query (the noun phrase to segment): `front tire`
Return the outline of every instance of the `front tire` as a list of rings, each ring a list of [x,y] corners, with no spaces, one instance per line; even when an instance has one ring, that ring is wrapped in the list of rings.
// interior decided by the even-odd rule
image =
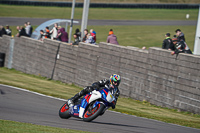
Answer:
[[[93,120],[99,116],[101,114],[105,107],[102,103],[100,103],[94,108],[90,109],[90,107],[86,110],[83,116],[83,121],[88,122],[92,121]],[[92,106],[91,104],[90,106]]]
[[[67,102],[60,108],[59,113],[60,118],[67,119],[71,117],[71,115],[69,113],[69,107],[67,103]]]

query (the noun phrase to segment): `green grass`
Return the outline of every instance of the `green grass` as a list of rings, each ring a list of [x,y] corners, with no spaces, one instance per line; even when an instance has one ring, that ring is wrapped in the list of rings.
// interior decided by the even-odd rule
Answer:
[[[60,128],[45,126],[38,125],[27,123],[16,122],[7,120],[0,120],[0,132],[3,133],[89,133],[91,132],[87,132],[75,130]]]
[[[124,98],[120,97],[117,104],[115,111],[137,116],[142,117],[159,120],[164,122],[177,124],[179,125],[191,127],[200,129],[200,115],[191,113],[189,112],[181,112],[177,110],[173,109],[164,108],[153,105],[145,101],[139,101],[128,98]],[[13,69],[10,70],[6,68],[0,68],[0,83],[3,84],[10,85],[23,88],[26,89],[44,94],[61,98],[68,99],[81,90],[81,88],[74,85],[71,85],[63,83],[59,81],[55,81],[47,79],[43,77],[32,75],[27,74],[17,71]]]
[[[152,3],[156,4],[167,3],[171,3],[169,4],[173,3],[177,4],[178,2],[178,4],[183,3],[191,3],[189,4],[197,3],[198,5],[198,0],[92,0],[89,2],[94,3],[139,3],[139,4],[143,3],[147,4],[149,3],[153,4]],[[57,1],[61,2],[59,1],[66,2],[72,2],[72,0],[34,0],[36,1],[40,1],[47,2],[45,1],[53,2]],[[77,3],[83,3],[83,0],[76,0]]]
[[[186,20],[186,14],[190,14],[190,19],[188,20],[197,20],[198,13],[198,9],[134,9],[128,8],[130,9],[109,8],[90,8],[89,11],[89,19],[113,20]],[[70,19],[71,17],[71,8],[67,7],[52,7],[32,6],[25,6],[5,5],[0,5],[1,13],[0,11],[0,16],[9,17],[20,17],[41,18],[53,18]],[[83,8],[75,8],[74,19],[82,19],[82,14]]]

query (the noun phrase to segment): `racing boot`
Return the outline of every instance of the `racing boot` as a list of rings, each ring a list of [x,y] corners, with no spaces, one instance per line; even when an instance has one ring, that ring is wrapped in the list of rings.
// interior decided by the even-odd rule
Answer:
[[[78,92],[76,95],[68,100],[68,106],[70,107],[74,106],[74,103],[79,97],[78,93],[79,94]]]
[[[93,90],[93,88],[89,86],[90,87],[86,87],[78,93],[73,97],[72,98],[68,100],[68,106],[70,107],[74,106],[75,101],[77,100],[84,95],[85,95]]]
[[[79,99],[80,97],[84,95],[84,90],[83,90],[78,93],[73,97],[68,100],[68,106],[70,107],[74,106],[75,101]]]

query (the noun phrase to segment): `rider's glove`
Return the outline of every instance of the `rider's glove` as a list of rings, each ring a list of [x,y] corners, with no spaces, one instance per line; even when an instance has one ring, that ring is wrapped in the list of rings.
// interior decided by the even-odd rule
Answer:
[[[92,87],[97,90],[100,88],[98,84],[97,83],[93,83],[95,84],[92,84]]]
[[[110,82],[110,80],[106,80],[105,83],[107,86]]]

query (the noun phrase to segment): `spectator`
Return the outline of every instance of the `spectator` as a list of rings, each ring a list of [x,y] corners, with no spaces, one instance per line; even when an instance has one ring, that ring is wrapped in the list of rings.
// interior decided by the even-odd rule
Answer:
[[[173,50],[174,51],[175,50],[175,46],[174,45],[171,38],[170,37],[170,33],[166,33],[166,36],[165,34],[166,39],[163,40],[162,48],[165,49],[169,50]]]
[[[29,32],[29,36],[31,36],[33,31],[33,27],[32,27],[30,22],[27,22],[27,26],[28,25],[30,29]]]
[[[62,27],[60,26],[58,26],[57,34],[56,39],[60,41],[61,41],[60,36],[59,38],[60,30]]]
[[[79,29],[77,28],[75,32],[75,33],[77,36],[80,42],[81,40],[81,33]]]
[[[119,45],[118,40],[117,42],[117,38],[114,34],[112,29],[111,28],[109,34],[107,38],[107,43],[115,44]]]
[[[61,28],[59,33],[58,34],[57,38],[60,38],[60,41],[64,42],[68,42],[68,34],[65,30],[65,28]]]
[[[2,37],[5,33],[6,35],[6,31],[5,29],[1,24],[0,26],[0,37]]]
[[[6,25],[6,34],[9,36],[11,36],[11,32],[12,32],[10,28],[9,29],[9,25]]]
[[[78,45],[80,41],[77,34],[76,33],[72,36],[74,37],[74,42],[72,43],[69,44],[71,45]]]
[[[86,28],[84,31],[84,36],[82,41],[85,42],[87,38],[88,32],[88,30]]]
[[[30,37],[30,30],[31,26],[27,24],[29,23],[26,22],[24,23],[25,29],[26,34]]]
[[[96,32],[92,29],[90,29],[90,33],[96,43]]]
[[[174,38],[172,39],[173,43],[176,47],[175,51],[170,54],[174,55],[172,54],[185,53],[192,54],[192,53],[188,46],[183,40],[179,41],[178,42],[178,38]]]
[[[89,32],[87,35],[87,37],[85,43],[96,44],[93,38]]]
[[[185,41],[185,38],[183,32],[180,31],[182,30],[178,29],[175,31],[179,42],[182,38],[183,41]]]
[[[21,26],[17,26],[16,28],[18,32],[16,35],[17,37],[24,36],[28,37],[28,35],[27,35],[24,27],[23,26],[19,27]]]
[[[45,29],[45,38],[50,38],[50,33],[48,25]]]
[[[56,39],[58,32],[58,25],[59,24],[55,23],[53,28],[50,32],[51,35],[52,33],[51,38],[52,40],[56,40],[57,38]]]
[[[44,39],[44,37],[45,35],[43,30],[40,30],[40,39],[39,40],[43,41]]]

